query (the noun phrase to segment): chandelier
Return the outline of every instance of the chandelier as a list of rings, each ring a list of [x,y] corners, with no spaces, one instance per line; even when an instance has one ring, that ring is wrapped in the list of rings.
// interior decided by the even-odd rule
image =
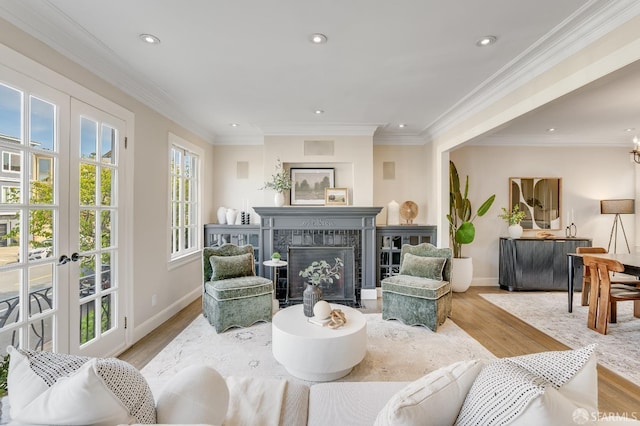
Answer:
[[[634,144],[634,148],[633,149],[630,153],[632,157],[635,162],[636,163],[640,164],[640,141],[637,135],[635,136],[634,136],[632,140]]]

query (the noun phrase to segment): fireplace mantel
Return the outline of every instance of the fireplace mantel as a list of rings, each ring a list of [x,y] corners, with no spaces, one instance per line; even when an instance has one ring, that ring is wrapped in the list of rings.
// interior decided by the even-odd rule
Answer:
[[[356,274],[359,280],[356,284],[359,295],[365,299],[376,299],[376,216],[383,207],[342,206],[285,206],[283,207],[253,207],[254,211],[260,216],[261,248],[260,253],[263,260],[269,259],[282,234],[288,232],[294,233],[317,230],[331,234],[331,231],[340,232],[357,232],[360,255],[358,260],[360,272]]]

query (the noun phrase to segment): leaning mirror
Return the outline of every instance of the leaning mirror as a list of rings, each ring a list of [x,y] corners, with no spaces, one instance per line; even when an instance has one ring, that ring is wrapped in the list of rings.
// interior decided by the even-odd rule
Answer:
[[[520,210],[525,212],[526,216],[520,225],[525,229],[540,229],[557,230],[561,229],[561,211],[560,207],[561,193],[561,178],[537,177],[529,177],[525,178],[517,177],[509,178],[510,194],[510,209],[515,205],[519,205]]]

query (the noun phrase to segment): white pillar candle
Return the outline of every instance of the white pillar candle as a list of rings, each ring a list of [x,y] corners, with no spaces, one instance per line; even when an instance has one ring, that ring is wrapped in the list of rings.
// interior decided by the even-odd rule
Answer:
[[[400,207],[398,203],[394,200],[393,200],[387,204],[387,225],[399,225],[400,223],[400,218],[399,211]]]

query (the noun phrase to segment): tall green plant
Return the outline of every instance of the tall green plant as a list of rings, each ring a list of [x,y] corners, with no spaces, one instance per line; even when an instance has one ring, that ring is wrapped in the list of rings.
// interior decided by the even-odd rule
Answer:
[[[478,209],[472,218],[472,205],[468,197],[469,178],[467,175],[465,181],[464,192],[461,192],[459,176],[455,164],[450,160],[449,174],[450,182],[450,210],[447,216],[449,223],[449,232],[453,247],[453,254],[455,258],[462,257],[461,249],[463,244],[469,244],[475,240],[475,227],[472,222],[476,217],[485,215],[495,200],[495,194],[491,195]]]

